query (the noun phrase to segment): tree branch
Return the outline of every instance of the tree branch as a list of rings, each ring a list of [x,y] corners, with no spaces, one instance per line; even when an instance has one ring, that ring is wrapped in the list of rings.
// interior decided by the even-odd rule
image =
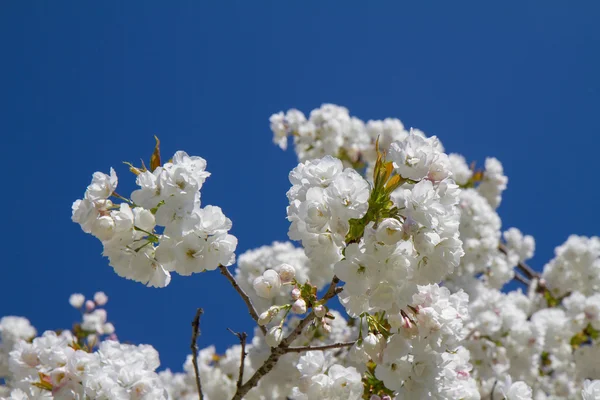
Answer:
[[[311,346],[293,347],[289,347],[285,349],[285,353],[294,352],[299,352],[314,351],[334,349],[340,348],[349,347],[355,344],[355,340],[350,342],[343,342],[326,345],[318,346]]]
[[[531,283],[532,282],[528,279],[524,277],[517,272],[515,270],[515,273],[513,279],[526,285],[527,286],[529,286]]]
[[[494,400],[494,394],[496,386],[498,382],[498,380],[496,379],[492,387],[490,396],[490,400]]]
[[[298,325],[287,337],[282,340],[282,344],[279,346],[289,347],[294,340],[300,335],[303,330],[316,316],[313,309],[310,314],[301,321]],[[334,275],[327,291],[322,298],[320,302],[322,304],[326,303],[330,299],[343,290],[343,288],[338,288],[337,285],[340,281],[338,277]]]
[[[525,275],[528,279],[539,278],[540,276],[541,275],[528,265],[526,263],[519,261],[517,265],[517,266]],[[499,243],[498,250],[503,253],[503,254],[508,255],[508,249],[503,243]]]
[[[243,377],[245,362],[245,358],[247,354],[245,351],[246,346],[247,334],[244,332],[239,333],[232,330],[228,328],[230,332],[239,338],[241,346],[241,357],[239,373],[238,379],[236,385],[238,389],[242,386],[243,381]]]
[[[246,304],[248,309],[249,313],[254,320],[257,324],[264,335],[266,335],[267,331],[265,327],[258,324],[259,315],[258,315],[250,298],[239,285],[229,270],[224,266],[220,264],[219,268],[221,272],[230,282],[233,287],[239,294],[242,298]]]
[[[291,343],[299,336],[302,331],[309,323],[313,321],[316,316],[313,309],[308,316],[304,318],[292,332],[285,338],[281,342],[277,347],[271,349],[271,353],[267,359],[263,364],[244,385],[238,388],[232,400],[241,400],[251,389],[257,385],[260,379],[271,371],[278,361],[281,356],[286,353]],[[334,276],[327,291],[320,301],[320,304],[324,304],[330,299],[343,290],[343,288],[338,288],[339,278]]]
[[[199,326],[200,322],[200,318],[203,313],[203,308],[198,308],[196,312],[195,316],[192,322],[192,335],[191,344],[192,358],[195,375],[197,390],[198,390],[199,400],[203,400],[203,394],[202,390],[198,364],[197,358],[198,352],[197,340],[200,334],[200,328]]]

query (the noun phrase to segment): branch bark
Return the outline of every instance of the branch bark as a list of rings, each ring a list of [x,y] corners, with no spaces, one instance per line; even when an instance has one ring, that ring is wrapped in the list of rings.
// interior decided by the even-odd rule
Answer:
[[[326,345],[318,346],[311,346],[293,347],[289,347],[285,349],[285,353],[294,352],[299,352],[314,351],[334,349],[340,348],[349,347],[355,344],[355,340],[350,342],[343,342]]]
[[[192,358],[195,375],[197,390],[198,390],[199,400],[203,400],[203,394],[202,390],[200,377],[197,357],[198,351],[197,340],[200,334],[200,318],[203,313],[203,308],[198,308],[196,312],[195,316],[192,322],[192,335],[191,344]]]
[[[247,306],[249,313],[254,320],[257,324],[264,335],[266,335],[267,331],[265,327],[258,324],[259,315],[258,315],[250,298],[239,285],[235,279],[235,278],[227,268],[227,267],[221,265],[219,268],[221,272],[230,282],[233,287],[243,299]]]
[[[236,336],[237,336],[240,341],[241,347],[241,359],[240,363],[239,374],[236,386],[238,389],[242,386],[243,380],[243,376],[245,363],[245,359],[247,354],[245,350],[246,346],[247,334],[244,332],[239,333],[232,330],[228,328],[229,331]]]
[[[524,274],[528,279],[538,278],[540,277],[539,273],[535,271],[535,270],[525,263],[520,261],[517,265],[517,266]],[[503,253],[503,254],[508,255],[508,250],[506,246],[502,243],[500,243],[498,247],[498,250]]]
[[[531,281],[528,279],[524,277],[517,272],[515,270],[514,278],[512,278],[528,286],[531,284]]]
[[[257,385],[260,379],[271,371],[278,361],[280,357],[286,353],[290,345],[301,333],[304,328],[313,321],[316,316],[313,310],[311,311],[308,316],[304,318],[292,332],[285,338],[281,342],[277,347],[271,349],[271,353],[267,359],[263,364],[253,375],[248,381],[238,388],[232,400],[241,400],[251,389]],[[327,291],[320,301],[321,305],[325,303],[330,299],[343,290],[343,288],[338,288],[339,278],[334,276]]]

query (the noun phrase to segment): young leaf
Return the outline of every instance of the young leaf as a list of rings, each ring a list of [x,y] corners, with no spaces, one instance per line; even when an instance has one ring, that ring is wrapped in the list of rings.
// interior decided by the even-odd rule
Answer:
[[[156,141],[156,143],[154,151],[150,159],[150,171],[154,171],[155,169],[161,165],[160,148],[160,142],[157,136],[154,136]]]

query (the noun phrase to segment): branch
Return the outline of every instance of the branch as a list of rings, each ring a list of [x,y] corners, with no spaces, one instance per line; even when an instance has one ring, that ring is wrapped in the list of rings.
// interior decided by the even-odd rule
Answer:
[[[200,318],[203,313],[203,308],[198,308],[196,312],[195,316],[192,322],[192,338],[190,346],[192,351],[192,358],[195,374],[197,390],[198,390],[199,400],[203,400],[203,394],[201,386],[200,376],[199,371],[197,357],[198,351],[197,340],[200,334],[200,328],[199,326],[200,322]]]
[[[350,342],[343,342],[326,345],[318,346],[312,346],[292,347],[285,348],[285,352],[297,352],[314,351],[334,349],[340,348],[349,347],[355,344],[355,340]]]
[[[517,272],[515,270],[515,273],[513,279],[526,285],[527,286],[529,286],[531,283],[532,282],[528,279],[524,277]]]
[[[299,336],[302,331],[309,323],[313,321],[316,316],[313,309],[308,316],[304,318],[292,332],[285,338],[281,342],[277,347],[271,349],[271,353],[267,359],[263,364],[244,385],[238,388],[232,400],[240,400],[254,387],[258,384],[258,382],[262,377],[270,372],[276,364],[281,356],[286,353],[291,343]],[[327,291],[319,303],[323,304],[342,291],[343,288],[338,288],[339,278],[334,276]]]
[[[258,324],[259,315],[257,313],[254,307],[250,298],[239,285],[231,273],[226,266],[220,265],[219,268],[221,272],[230,282],[233,287],[239,294],[242,298],[246,304],[248,309],[249,313],[254,320],[257,324],[265,337],[267,333],[266,327]]]
[[[313,310],[311,313],[301,321],[298,325],[287,337],[283,339],[280,346],[289,347],[294,340],[299,336],[302,331],[316,316]],[[319,303],[323,304],[325,303],[343,290],[343,288],[338,288],[337,285],[340,281],[338,277],[334,275],[327,291]]]
[[[494,393],[496,386],[498,382],[498,380],[496,379],[492,387],[491,393],[490,396],[490,400],[493,400],[494,398]]]
[[[247,354],[245,351],[246,346],[247,334],[244,332],[239,333],[232,330],[228,328],[230,332],[239,338],[241,346],[241,357],[239,373],[238,379],[236,385],[238,389],[242,386],[243,381],[243,377],[245,362],[245,358]]]
[[[519,261],[517,265],[517,266],[525,275],[528,279],[539,278],[539,273],[535,271],[535,270],[525,263],[521,261]],[[508,255],[508,250],[506,246],[502,243],[500,243],[498,249],[501,252],[506,255]]]

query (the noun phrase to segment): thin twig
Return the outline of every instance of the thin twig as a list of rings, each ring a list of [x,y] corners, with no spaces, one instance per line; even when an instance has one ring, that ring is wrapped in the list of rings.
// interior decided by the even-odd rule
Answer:
[[[272,348],[269,356],[263,364],[253,375],[248,381],[238,388],[232,400],[241,400],[251,389],[257,385],[260,379],[271,371],[278,361],[281,356],[285,354],[290,345],[301,333],[306,326],[313,321],[316,316],[313,309],[308,316],[304,318],[288,336],[282,340],[278,347]],[[320,301],[320,304],[324,304],[330,299],[342,291],[343,288],[338,288],[339,278],[334,276],[326,293]]]
[[[285,352],[299,352],[314,351],[334,349],[340,348],[349,347],[355,344],[355,340],[350,342],[343,342],[326,345],[316,346],[289,347],[285,349]]]
[[[203,313],[203,308],[198,308],[196,312],[195,316],[192,322],[192,337],[191,344],[192,358],[195,374],[197,390],[198,390],[199,400],[203,400],[203,394],[202,389],[197,358],[198,352],[197,340],[200,334],[200,318]]]
[[[531,284],[531,281],[528,279],[524,277],[517,272],[515,270],[515,273],[513,279],[517,280],[517,281],[522,283],[528,286]]]
[[[247,354],[245,350],[246,346],[247,334],[244,332],[235,332],[229,328],[227,328],[231,333],[238,337],[240,341],[241,347],[241,357],[239,373],[238,379],[236,385],[238,389],[242,386],[243,380],[243,376],[245,364],[245,358]]]
[[[493,400],[494,396],[494,393],[498,380],[496,379],[492,387],[492,388],[490,396],[490,400]]]
[[[239,285],[232,274],[226,267],[221,265],[219,268],[221,272],[230,282],[233,287],[238,293],[242,298],[246,304],[250,315],[255,321],[264,335],[268,334],[266,328],[258,323],[259,315],[258,315],[250,298]]]
[[[301,321],[298,325],[287,337],[282,340],[280,347],[289,347],[294,340],[298,337],[306,326],[313,321],[316,316],[313,309],[308,316]],[[338,277],[334,275],[327,291],[324,295],[320,302],[323,304],[332,298],[343,290],[343,288],[338,288],[337,285],[340,281]]]
[[[519,261],[517,265],[517,266],[525,275],[528,279],[539,278],[539,273],[535,271],[535,270],[525,263],[521,261]],[[508,249],[503,243],[499,243],[498,250],[506,255],[508,255]]]

